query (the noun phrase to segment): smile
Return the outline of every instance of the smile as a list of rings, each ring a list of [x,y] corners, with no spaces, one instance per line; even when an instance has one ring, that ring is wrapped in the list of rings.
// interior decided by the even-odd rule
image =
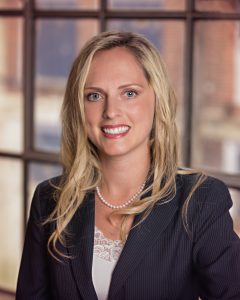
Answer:
[[[111,134],[115,134],[124,133],[128,131],[129,129],[130,128],[126,126],[122,126],[122,127],[111,128],[107,128],[103,127],[102,129],[104,133]]]
[[[100,129],[103,131],[105,137],[121,137],[127,134],[130,129],[130,127],[128,126],[105,126]]]

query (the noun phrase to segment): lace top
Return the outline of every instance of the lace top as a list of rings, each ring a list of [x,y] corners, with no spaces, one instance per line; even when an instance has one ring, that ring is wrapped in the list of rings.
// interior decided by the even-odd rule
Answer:
[[[96,227],[95,226],[94,245],[94,255],[97,255],[98,257],[110,262],[117,261],[121,253],[124,243],[120,240],[113,240],[106,238],[100,230]]]
[[[113,240],[106,238],[100,230],[95,226],[94,243],[93,256],[92,275],[93,283],[99,300],[106,300],[108,295],[109,288],[111,280],[112,273],[119,257],[123,248],[124,244],[121,240]]]

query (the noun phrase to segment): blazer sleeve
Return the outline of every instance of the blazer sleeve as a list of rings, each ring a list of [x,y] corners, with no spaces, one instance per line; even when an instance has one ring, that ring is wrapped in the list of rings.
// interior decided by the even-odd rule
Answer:
[[[225,184],[218,180],[214,179],[209,187],[202,187],[202,193],[205,193],[205,199],[199,196],[198,211],[198,216],[196,220],[193,256],[195,269],[198,277],[198,281],[200,285],[200,296],[202,300],[240,300],[240,241],[233,229],[233,222],[229,213],[229,210],[232,205],[231,197]]]
[[[18,278],[17,288],[16,295],[16,300],[47,300],[52,298],[50,293],[49,282],[49,276],[47,260],[47,251],[46,246],[47,238],[44,232],[44,228],[41,224],[43,220],[41,215],[40,198],[40,187],[38,186],[34,194],[31,206],[30,212],[30,216],[28,222],[26,233],[24,246],[20,268]]]

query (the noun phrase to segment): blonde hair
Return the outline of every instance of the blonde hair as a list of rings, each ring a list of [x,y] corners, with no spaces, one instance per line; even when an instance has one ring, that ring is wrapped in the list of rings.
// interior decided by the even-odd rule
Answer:
[[[177,133],[175,120],[176,114],[176,99],[174,91],[169,81],[165,67],[157,49],[146,39],[142,36],[131,32],[103,32],[90,40],[83,48],[73,64],[68,80],[62,107],[62,130],[61,159],[64,169],[63,175],[55,193],[56,205],[46,222],[56,222],[56,228],[48,240],[48,249],[53,256],[59,255],[64,256],[56,247],[57,241],[64,245],[65,235],[67,235],[67,226],[78,208],[84,200],[86,193],[96,187],[101,182],[101,169],[97,149],[89,140],[87,134],[84,111],[84,87],[91,63],[94,56],[99,50],[107,50],[117,47],[124,47],[131,52],[142,67],[147,80],[155,92],[155,112],[150,140],[151,156],[151,168],[149,176],[153,179],[148,187],[143,191],[142,196],[150,190],[152,194],[126,208],[116,211],[124,216],[122,224],[121,235],[124,240],[127,216],[136,215],[144,211],[143,221],[148,215],[157,201],[171,200],[176,195],[176,174],[180,172],[178,168],[178,156]],[[187,171],[181,173],[192,173]]]

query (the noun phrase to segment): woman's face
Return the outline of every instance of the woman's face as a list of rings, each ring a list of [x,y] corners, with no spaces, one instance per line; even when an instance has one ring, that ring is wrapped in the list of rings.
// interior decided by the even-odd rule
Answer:
[[[122,47],[117,47],[109,50],[103,50],[96,53],[91,64],[84,91],[85,99],[85,115],[86,119],[88,136],[91,141],[97,148],[101,156],[113,157],[129,155],[133,155],[140,158],[149,153],[149,138],[153,123],[155,100],[154,92],[145,77],[142,69],[136,59],[130,51]]]

